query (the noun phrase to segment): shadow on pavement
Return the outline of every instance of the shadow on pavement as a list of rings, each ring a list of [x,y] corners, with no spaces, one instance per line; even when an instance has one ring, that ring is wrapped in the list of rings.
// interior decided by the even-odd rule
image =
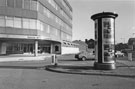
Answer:
[[[66,61],[64,62],[69,61],[74,62],[72,61],[84,62],[84,61],[76,59],[63,59],[65,60],[61,59],[58,59],[58,61]],[[92,59],[86,59],[88,60],[84,60],[87,61],[95,61]]]
[[[134,72],[133,74],[130,70],[127,72],[131,72],[130,73],[126,73],[127,70],[121,70],[121,68],[120,69],[118,68],[115,70],[98,70],[96,69],[92,66],[82,66],[68,65],[55,65],[57,66],[53,65],[48,65],[47,67],[46,65],[46,70],[59,73],[74,74],[84,75],[88,75],[103,76],[109,76],[116,77],[131,78],[135,78]],[[124,66],[120,66],[122,67]]]
[[[58,59],[58,61],[79,61],[76,59],[63,59],[65,60],[61,59]]]
[[[135,65],[128,65],[123,63],[117,62],[116,61],[116,65],[118,68],[123,67],[135,67]]]
[[[61,65],[57,66],[57,68],[68,69],[83,70],[94,70],[94,67],[92,66],[75,66],[71,65],[73,66],[69,65]]]
[[[0,69],[3,69],[1,68],[6,69],[41,69],[46,67],[44,66],[0,66]]]

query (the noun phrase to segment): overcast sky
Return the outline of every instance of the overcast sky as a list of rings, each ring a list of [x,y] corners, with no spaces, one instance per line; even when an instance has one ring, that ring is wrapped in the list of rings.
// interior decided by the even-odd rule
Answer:
[[[99,13],[104,11],[105,12],[114,12],[118,13],[119,16],[116,19],[115,27],[116,31],[116,42],[124,42],[124,38],[126,43],[130,37],[133,37],[133,33],[135,33],[135,0],[68,0],[73,9],[73,39],[71,40],[82,40],[89,39],[93,38],[94,39],[94,21],[89,18],[94,14]]]

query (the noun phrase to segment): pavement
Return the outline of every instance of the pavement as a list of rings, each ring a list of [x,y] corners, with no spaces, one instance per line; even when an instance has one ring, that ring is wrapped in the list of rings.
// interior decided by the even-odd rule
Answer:
[[[15,61],[34,61],[45,60],[47,58],[53,56],[50,54],[45,53],[47,54],[38,54],[38,56],[34,56],[34,54],[26,53],[24,54],[16,54],[4,55],[0,55],[0,62],[4,62]]]
[[[124,77],[131,78],[135,78],[135,61],[130,61],[126,59],[128,58],[121,58],[116,61],[116,69],[112,70],[98,70],[94,69],[93,65],[94,63],[94,61],[83,61],[79,62],[75,61],[63,61],[59,60],[60,55],[57,59],[58,59],[58,61],[57,65],[49,64],[46,66],[45,65],[45,69],[53,72],[64,73],[73,74],[88,75],[92,75],[109,76]],[[6,55],[0,56],[0,62],[5,62],[16,61],[14,62],[19,61],[36,61],[45,60],[53,55],[49,54],[41,54],[35,57],[32,53],[31,55],[29,54],[22,54],[24,55],[17,54],[13,54],[11,55]],[[68,59],[68,56],[67,57]]]
[[[134,61],[125,60],[125,57],[123,61],[122,59],[123,58],[119,59],[116,62],[116,69],[112,70],[98,70],[93,67],[94,61],[88,61],[84,62],[84,61],[78,63],[74,62],[72,63],[65,61],[61,61],[63,62],[58,61],[57,65],[49,65],[45,68],[48,70],[53,72],[64,73],[73,74],[88,75],[93,75],[108,76],[122,77],[129,78],[135,78],[135,61]]]

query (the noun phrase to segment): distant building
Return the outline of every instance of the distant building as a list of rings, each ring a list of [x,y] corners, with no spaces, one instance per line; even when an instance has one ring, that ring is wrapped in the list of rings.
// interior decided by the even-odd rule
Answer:
[[[83,41],[79,40],[76,40],[72,42],[79,45],[76,46],[79,48],[79,51],[84,51],[88,50],[88,45]]]
[[[134,61],[135,59],[135,38],[129,38],[128,42],[128,46],[129,50],[128,48],[127,53],[132,53],[132,57]]]
[[[128,43],[129,50],[130,49],[135,51],[135,38],[129,38]]]
[[[21,53],[35,53],[33,54],[37,55],[39,51],[39,53],[61,53],[61,46],[63,45],[64,41],[62,40],[71,42],[72,38],[72,8],[69,3],[68,0],[0,0],[0,54],[4,54]]]

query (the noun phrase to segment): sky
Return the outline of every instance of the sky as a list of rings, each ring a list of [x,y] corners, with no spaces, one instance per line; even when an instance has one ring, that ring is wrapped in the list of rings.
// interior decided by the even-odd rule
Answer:
[[[92,15],[98,13],[105,11],[103,12],[115,12],[119,15],[118,16],[115,21],[115,35],[116,43],[127,43],[129,38],[134,37],[135,37],[135,0],[68,0],[73,10],[73,23],[72,21],[73,27],[73,35],[72,40],[80,40],[84,41],[86,39],[94,39],[95,31],[94,26],[94,22],[91,18]]]

